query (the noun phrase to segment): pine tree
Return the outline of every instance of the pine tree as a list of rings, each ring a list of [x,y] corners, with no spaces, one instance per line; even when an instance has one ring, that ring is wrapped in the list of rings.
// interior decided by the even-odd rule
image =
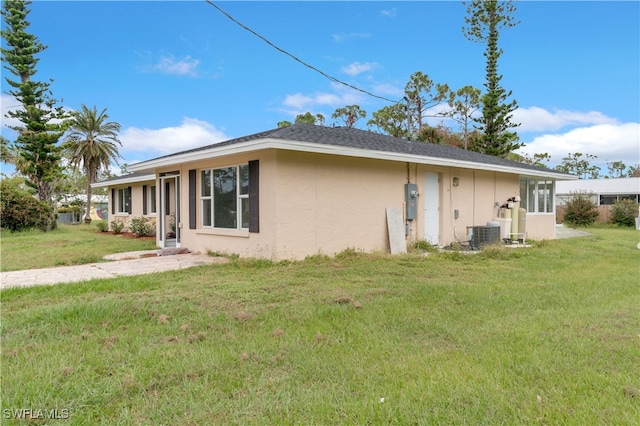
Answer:
[[[484,84],[487,92],[481,97],[482,109],[482,117],[475,119],[478,124],[477,129],[481,131],[481,136],[474,140],[470,148],[476,151],[500,157],[505,157],[511,152],[523,146],[519,141],[517,133],[511,130],[520,125],[511,122],[512,114],[517,108],[517,101],[507,101],[512,96],[512,91],[506,91],[500,84],[502,77],[498,72],[498,60],[504,51],[498,47],[499,30],[517,25],[513,17],[515,7],[512,1],[482,0],[473,0],[468,6],[467,10],[468,16],[464,18],[467,27],[462,30],[466,38],[472,41],[486,43],[486,49],[484,53],[486,60],[486,80]]]
[[[46,46],[39,42],[36,36],[27,31],[30,24],[26,18],[30,11],[27,7],[31,2],[20,0],[4,0],[1,12],[5,22],[5,26],[0,33],[8,46],[1,49],[3,67],[19,78],[18,81],[5,77],[11,89],[7,92],[22,104],[22,108],[8,112],[7,116],[19,120],[21,125],[9,127],[18,133],[13,145],[19,157],[15,163],[18,171],[28,178],[28,183],[36,190],[39,199],[53,205],[52,195],[53,183],[61,175],[59,139],[64,132],[60,120],[65,117],[61,107],[56,107],[56,100],[52,98],[50,87],[52,80],[45,82],[31,80],[36,73],[36,66],[39,60],[36,55],[45,50]]]

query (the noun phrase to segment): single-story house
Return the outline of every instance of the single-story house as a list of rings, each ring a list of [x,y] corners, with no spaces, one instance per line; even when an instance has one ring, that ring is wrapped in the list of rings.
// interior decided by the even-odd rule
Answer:
[[[389,251],[391,246],[389,233],[388,212],[399,220],[403,240],[409,243],[423,239],[440,246],[467,240],[467,227],[483,226],[497,217],[506,200],[521,196],[521,207],[526,209],[526,234],[529,239],[551,239],[555,237],[555,182],[576,177],[556,171],[451,147],[401,139],[353,128],[295,124],[288,127],[275,129],[153,159],[128,166],[135,174],[95,184],[96,187],[108,187],[110,208],[113,219],[126,221],[135,216],[152,216],[156,218],[157,243],[161,247],[177,245],[199,252],[213,251],[274,260],[299,259],[316,254],[334,254],[349,248],[365,251]]]
[[[143,173],[133,173],[115,177],[108,180],[92,184],[93,188],[108,187],[108,203],[107,216],[111,222],[113,220],[123,223],[127,229],[131,219],[137,217],[147,217],[155,226],[157,214],[157,201],[156,178],[155,174]]]
[[[612,205],[617,201],[625,199],[630,199],[640,203],[640,177],[633,177],[631,178],[601,179],[593,179],[566,181],[558,181],[556,189],[556,202],[558,206],[565,205],[567,200],[577,193],[590,197],[591,201],[597,205]]]

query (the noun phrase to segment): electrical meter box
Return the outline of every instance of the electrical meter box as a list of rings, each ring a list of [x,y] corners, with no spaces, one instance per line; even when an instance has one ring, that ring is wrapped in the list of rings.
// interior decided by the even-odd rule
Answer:
[[[405,193],[406,215],[406,220],[415,220],[417,217],[417,205],[418,197],[417,184],[407,183],[409,184],[405,184]]]

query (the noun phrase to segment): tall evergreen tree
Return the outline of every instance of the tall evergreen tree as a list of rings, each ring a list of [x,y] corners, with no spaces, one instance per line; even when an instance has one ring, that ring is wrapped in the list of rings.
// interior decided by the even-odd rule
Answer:
[[[17,133],[17,138],[12,144],[20,157],[15,163],[19,172],[28,178],[28,183],[37,190],[39,199],[53,205],[52,195],[53,183],[61,174],[59,139],[64,132],[60,120],[65,117],[61,107],[56,107],[56,100],[52,98],[50,87],[52,80],[45,82],[31,80],[36,73],[36,66],[39,60],[36,55],[45,50],[46,46],[39,42],[36,36],[27,31],[30,24],[27,19],[29,12],[28,5],[32,2],[21,0],[4,0],[2,6],[2,14],[5,24],[0,33],[7,44],[1,50],[3,67],[20,80],[5,78],[11,89],[7,93],[15,97],[23,106],[15,111],[8,111],[7,116],[19,120],[21,125],[9,127]],[[51,222],[55,227],[55,220]]]
[[[467,26],[462,29],[464,36],[471,41],[485,43],[486,47],[484,54],[486,61],[486,80],[484,84],[487,92],[481,97],[482,109],[482,116],[475,120],[480,124],[476,128],[481,131],[481,137],[476,139],[472,144],[470,148],[476,151],[505,158],[510,152],[524,146],[519,141],[517,133],[511,130],[520,125],[511,122],[512,114],[517,108],[517,101],[507,101],[513,92],[504,90],[500,83],[502,75],[498,74],[498,60],[504,51],[498,47],[499,33],[501,29],[513,27],[519,23],[514,20],[515,5],[512,0],[505,1],[489,0],[472,0],[468,5],[465,20]]]

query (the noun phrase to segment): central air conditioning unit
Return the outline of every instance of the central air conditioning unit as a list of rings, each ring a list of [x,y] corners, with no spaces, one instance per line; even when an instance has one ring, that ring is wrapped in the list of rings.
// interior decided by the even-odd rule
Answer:
[[[470,248],[474,250],[480,250],[484,245],[497,244],[500,240],[500,225],[496,226],[475,226],[467,227],[467,234],[469,241]]]

